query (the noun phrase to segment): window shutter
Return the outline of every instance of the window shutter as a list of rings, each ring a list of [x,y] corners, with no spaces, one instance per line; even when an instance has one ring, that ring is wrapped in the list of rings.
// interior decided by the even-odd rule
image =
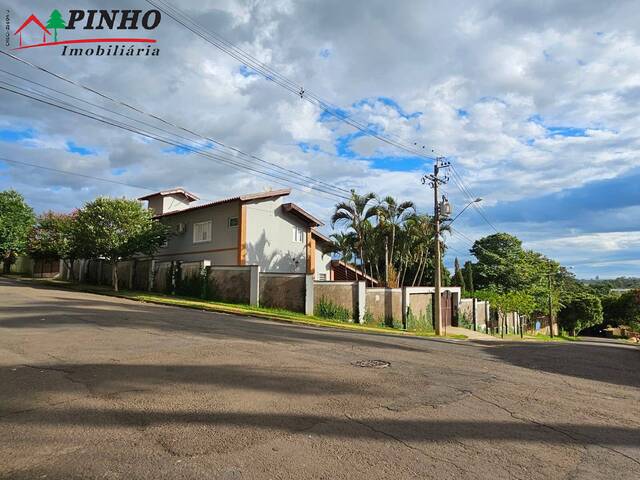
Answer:
[[[204,222],[194,223],[193,238],[193,242],[196,243],[207,242],[211,240],[211,221]]]

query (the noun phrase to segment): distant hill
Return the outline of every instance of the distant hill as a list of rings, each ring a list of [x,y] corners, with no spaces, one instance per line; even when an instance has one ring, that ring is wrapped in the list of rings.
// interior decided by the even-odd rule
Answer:
[[[640,277],[619,277],[614,279],[601,279],[597,278],[593,279],[584,279],[578,280],[582,283],[594,287],[603,287],[611,289],[635,289],[640,288]]]

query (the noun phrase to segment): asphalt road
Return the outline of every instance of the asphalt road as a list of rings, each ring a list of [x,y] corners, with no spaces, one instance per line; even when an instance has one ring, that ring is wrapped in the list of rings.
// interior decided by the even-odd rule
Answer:
[[[640,479],[640,349],[618,344],[464,342],[395,337],[303,327],[242,317],[143,304],[101,296],[28,286],[0,277],[0,478],[13,479],[268,479],[272,479],[536,478]],[[391,363],[388,368],[364,368],[353,365],[360,360],[383,360]]]

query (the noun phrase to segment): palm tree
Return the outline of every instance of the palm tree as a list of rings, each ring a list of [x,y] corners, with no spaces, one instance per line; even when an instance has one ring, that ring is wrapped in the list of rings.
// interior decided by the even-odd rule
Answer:
[[[337,253],[340,255],[340,259],[347,265],[353,260],[355,241],[355,235],[353,232],[345,233],[338,232],[331,235],[333,242],[331,248],[331,253]],[[347,270],[347,280],[348,278],[348,268]]]
[[[435,226],[433,217],[422,214],[412,214],[406,218],[404,223],[398,231],[399,233],[398,239],[400,263],[399,262],[398,284],[401,286],[409,283],[413,286],[420,285],[425,274],[433,266],[431,260],[433,255]],[[411,282],[405,280],[407,273],[413,274]]]
[[[366,273],[366,261],[364,253],[366,231],[369,225],[369,219],[377,215],[376,206],[368,206],[377,196],[373,193],[368,193],[361,196],[352,190],[351,197],[348,201],[341,202],[336,205],[334,214],[332,215],[331,222],[333,228],[337,224],[341,224],[351,229],[355,235],[355,245],[358,256],[361,262],[362,271]]]
[[[393,266],[396,241],[396,232],[404,223],[408,219],[415,213],[415,204],[411,201],[406,201],[399,204],[392,196],[387,196],[381,201],[377,207],[377,213],[380,225],[386,230],[390,231],[391,240],[388,255],[385,256],[385,276],[388,283],[389,265]]]

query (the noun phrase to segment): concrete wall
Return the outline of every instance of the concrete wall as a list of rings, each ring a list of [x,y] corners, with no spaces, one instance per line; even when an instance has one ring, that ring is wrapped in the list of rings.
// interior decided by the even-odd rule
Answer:
[[[354,321],[358,321],[358,282],[314,282],[314,308],[323,299],[336,305],[349,310],[351,317]]]
[[[207,275],[206,279],[207,283],[205,295],[207,299],[224,302],[232,303],[247,304],[251,304],[251,268],[247,266],[229,267],[212,267],[207,268]]]
[[[160,249],[154,257],[158,260],[178,260],[186,262],[208,260],[214,265],[237,265],[238,233],[239,227],[228,227],[228,218],[233,217],[239,217],[240,203],[236,201],[183,212],[161,218],[161,223],[172,227],[172,235],[166,247]],[[194,223],[212,221],[211,241],[194,243],[193,238]],[[176,228],[179,223],[185,223],[186,229],[185,233],[178,234]]]
[[[171,281],[169,277],[171,268],[171,262],[163,261],[155,262],[153,276],[153,286],[152,290],[156,292],[163,293],[169,293],[171,290]]]
[[[470,324],[473,324],[473,305],[474,299],[470,298],[464,298],[460,300],[459,307],[458,311],[460,316],[464,316]]]
[[[403,304],[402,289],[398,288],[367,288],[366,293],[366,305],[367,317],[373,317],[373,324],[385,323],[390,326],[403,327]]]
[[[133,290],[147,291],[149,288],[149,280],[150,276],[151,260],[136,260],[134,269],[133,282]]]
[[[483,332],[487,332],[487,320],[489,316],[490,312],[490,307],[488,301],[476,301],[476,316],[477,330]]]
[[[417,293],[410,293],[406,296],[407,308],[406,326],[407,330],[418,331],[433,331],[433,294],[425,292],[419,292]]]
[[[303,313],[306,311],[306,274],[292,274],[264,273],[260,272],[259,279],[259,301],[261,306],[275,308],[280,308]]]
[[[252,264],[259,265],[262,272],[295,273],[306,273],[306,238],[309,228],[295,217],[282,211],[282,198],[246,203],[246,264]],[[294,242],[293,231],[294,225],[303,228],[306,232],[302,242]]]
[[[25,274],[32,275],[34,266],[34,260],[27,256],[20,256],[16,258],[16,260],[10,267],[10,273]]]

